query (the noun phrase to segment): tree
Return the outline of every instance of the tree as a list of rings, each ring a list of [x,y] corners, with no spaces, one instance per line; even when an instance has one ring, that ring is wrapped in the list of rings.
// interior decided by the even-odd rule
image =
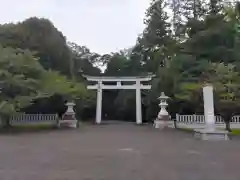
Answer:
[[[128,60],[125,56],[119,53],[116,53],[112,54],[109,58],[108,56],[108,61],[106,65],[107,66],[104,74],[108,76],[120,76],[127,75],[129,72],[126,71]]]
[[[172,54],[172,49],[174,49],[175,42],[172,38],[171,24],[168,22],[169,18],[169,17],[166,11],[167,4],[165,0],[152,0],[152,1],[149,8],[147,9],[145,21],[146,27],[144,31],[143,32],[142,37],[139,38],[139,44],[137,47],[141,50],[142,56],[142,60],[146,67],[154,67],[150,64],[153,62],[155,67],[154,70],[157,71],[156,66],[157,68],[158,67],[162,64],[165,64],[164,61],[167,61]],[[156,60],[154,54],[158,53],[160,50],[161,56],[161,58],[158,58],[158,62],[157,66],[156,65]]]
[[[226,64],[222,63],[212,63],[211,65],[211,69],[208,75],[208,81],[213,84],[214,88],[215,96],[216,103],[215,101],[215,106],[218,114],[220,114],[224,120],[226,124],[226,130],[231,131],[230,124],[230,122],[233,116],[237,113],[240,108],[240,74],[236,71],[235,70],[235,66],[231,64],[224,65]]]
[[[30,51],[26,50],[27,51],[18,50],[10,48],[4,48],[0,46],[0,80],[2,83],[0,98],[1,98],[1,106],[0,113],[5,117],[11,114],[16,112],[23,107],[27,106],[33,99],[39,95],[38,90],[40,88],[38,83],[44,70],[37,60]]]
[[[223,5],[223,0],[210,0],[209,4],[209,8],[210,14],[216,15],[215,14],[219,13],[220,10],[221,12]]]
[[[0,45],[0,79],[1,83],[0,106],[0,115],[4,117],[6,121],[6,125],[10,125],[8,119],[10,115],[20,112],[20,110],[32,104],[34,100],[43,98],[47,98],[52,96],[58,94],[62,96],[66,99],[75,99],[77,98],[85,102],[90,101],[87,99],[94,97],[91,93],[87,92],[86,86],[81,83],[77,83],[71,80],[66,77],[61,75],[57,72],[45,70],[34,56],[29,50],[25,50],[9,48],[5,48]]]
[[[65,74],[70,75],[70,52],[66,43],[66,40],[62,33],[56,29],[50,21],[46,19],[33,17],[25,20],[25,21],[15,24],[5,24],[0,26],[0,43],[5,47],[10,47],[14,48],[27,49],[35,53],[36,56],[40,58],[39,60],[42,66],[47,69],[52,69],[57,70]]]
[[[240,70],[240,54],[239,50],[240,46],[240,4],[238,1],[235,6],[235,7],[230,6],[226,6],[224,9],[225,20],[231,25],[232,31],[234,38],[234,47],[233,51],[234,55],[234,59],[237,60],[233,63],[236,65],[236,69],[239,70]]]
[[[70,50],[71,54],[70,64],[71,68],[71,76],[75,78],[82,75],[82,74],[93,75],[99,75],[101,74],[101,70],[97,67],[101,65],[101,57],[99,54],[91,52],[88,48],[84,46],[80,46],[74,43],[70,42],[68,42],[68,46]]]

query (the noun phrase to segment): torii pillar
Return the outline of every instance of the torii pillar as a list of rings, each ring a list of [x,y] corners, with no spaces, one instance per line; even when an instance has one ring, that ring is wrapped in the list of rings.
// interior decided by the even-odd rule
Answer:
[[[99,124],[101,123],[102,111],[102,83],[100,80],[98,83],[97,95],[97,99],[96,112],[96,123]]]
[[[141,97],[141,88],[140,90],[141,86],[140,88],[141,85],[139,80],[137,80],[136,83],[136,124],[142,124],[142,112]]]

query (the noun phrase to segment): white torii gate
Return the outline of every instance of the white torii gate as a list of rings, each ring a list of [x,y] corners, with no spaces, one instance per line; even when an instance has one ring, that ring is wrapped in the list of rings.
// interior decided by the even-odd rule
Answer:
[[[144,89],[151,89],[151,85],[144,85],[140,83],[144,81],[149,81],[152,79],[153,75],[145,76],[122,77],[102,76],[89,76],[85,75],[84,77],[89,81],[91,81],[98,82],[94,85],[88,85],[87,87],[88,89],[97,90],[97,98],[96,117],[96,123],[99,124],[101,123],[102,105],[102,90],[107,89],[109,90],[114,89],[135,89],[136,91],[136,123],[138,124],[142,124],[142,116],[141,97],[141,90]],[[102,83],[105,82],[117,82],[116,85],[106,85]],[[133,84],[131,85],[122,85],[122,82],[133,82]]]

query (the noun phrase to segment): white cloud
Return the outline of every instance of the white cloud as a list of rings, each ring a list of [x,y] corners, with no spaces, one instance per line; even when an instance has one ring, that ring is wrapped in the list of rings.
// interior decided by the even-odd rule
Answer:
[[[71,41],[75,42],[80,45],[85,45],[93,51],[101,53],[107,53],[129,47],[135,44],[136,38],[144,29],[143,20],[146,8],[148,7],[149,1],[147,0],[43,0],[39,1],[27,0],[23,0],[19,1],[15,0],[0,0],[1,5],[0,14],[0,23],[14,22],[21,21],[32,16],[44,17],[50,19],[59,30]]]

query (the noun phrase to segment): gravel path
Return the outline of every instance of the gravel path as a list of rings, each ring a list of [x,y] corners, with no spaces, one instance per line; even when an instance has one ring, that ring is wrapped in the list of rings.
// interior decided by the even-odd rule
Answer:
[[[84,126],[77,130],[69,130],[45,132],[32,133],[13,135],[0,135],[0,180],[240,180],[240,139],[236,139],[226,142],[204,142],[193,139],[192,135],[187,133],[174,130],[167,130],[161,131],[153,129],[148,126],[137,126],[130,124],[110,124],[112,125],[88,126]]]

